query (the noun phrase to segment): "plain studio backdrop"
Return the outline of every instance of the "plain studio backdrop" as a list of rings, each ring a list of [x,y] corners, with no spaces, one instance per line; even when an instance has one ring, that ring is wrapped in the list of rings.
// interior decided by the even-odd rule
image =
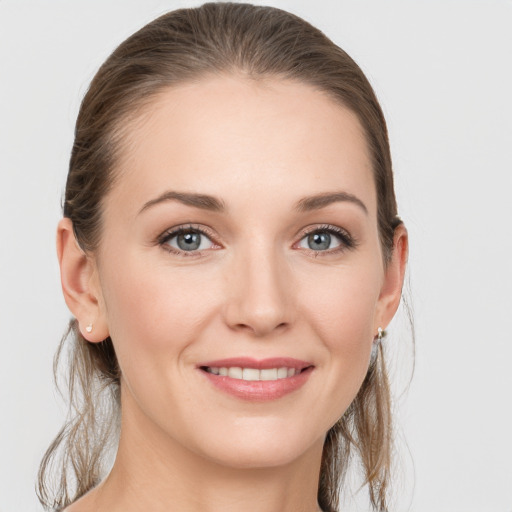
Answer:
[[[512,235],[512,2],[503,0],[375,1],[345,0],[320,1],[276,0],[265,3],[290,10],[318,26],[357,61],[370,79],[383,106],[389,126],[400,213],[409,229],[411,246],[409,276],[416,331],[416,370],[410,389],[403,395],[410,371],[410,338],[403,312],[393,324],[388,339],[399,411],[398,445],[402,468],[397,478],[395,511],[425,512],[512,512],[512,284],[511,273]],[[54,242],[78,105],[95,71],[117,44],[154,17],[169,10],[199,2],[152,0],[0,0],[0,406],[0,512],[40,511],[34,491],[38,463],[63,420],[64,408],[52,384],[52,358],[69,316],[61,295]],[[347,500],[346,511],[365,510],[364,499]]]

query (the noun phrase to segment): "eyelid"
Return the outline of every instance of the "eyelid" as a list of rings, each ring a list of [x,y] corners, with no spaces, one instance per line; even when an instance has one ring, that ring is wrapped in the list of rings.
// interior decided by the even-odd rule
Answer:
[[[321,251],[315,251],[312,249],[301,248],[301,250],[309,251],[315,254],[315,257],[319,255],[326,255],[341,252],[355,248],[357,245],[356,239],[345,229],[335,225],[329,224],[322,224],[318,225],[309,226],[303,229],[298,236],[301,238],[294,244],[294,248],[298,248],[297,245],[306,237],[317,232],[327,232],[337,237],[340,241],[340,245],[334,248]]]
[[[199,257],[206,251],[220,248],[221,246],[216,240],[216,236],[211,229],[206,226],[197,224],[184,224],[175,226],[166,230],[156,238],[156,244],[160,246],[168,252],[182,256],[191,257]],[[209,239],[210,241],[215,247],[203,250],[189,251],[183,251],[168,244],[168,241],[178,235],[187,232],[196,232]]]
[[[175,226],[166,230],[156,238],[156,243],[168,252],[182,256],[191,257],[198,257],[202,256],[204,252],[217,249],[222,248],[221,244],[217,242],[217,235],[209,227],[202,225],[189,223]],[[299,249],[298,244],[306,237],[317,232],[327,232],[337,237],[340,243],[334,248],[321,251],[316,251],[312,249],[300,248],[302,250],[309,252],[314,253],[315,257],[321,255],[327,255],[341,252],[355,248],[358,244],[354,237],[345,229],[335,225],[329,224],[320,224],[304,227],[297,236],[299,237],[298,241],[293,244],[293,249]],[[188,251],[184,251],[167,244],[170,239],[182,233],[191,231],[196,232],[208,238],[214,247],[202,250]]]

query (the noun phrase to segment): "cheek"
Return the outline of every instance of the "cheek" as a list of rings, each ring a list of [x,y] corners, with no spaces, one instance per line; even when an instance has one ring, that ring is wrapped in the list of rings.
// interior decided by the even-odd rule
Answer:
[[[380,291],[381,276],[378,265],[368,265],[359,267],[346,267],[317,274],[309,277],[305,288],[302,293],[302,308],[307,315],[309,311],[310,322],[331,350],[342,349],[349,352],[358,352],[361,348],[361,343],[368,345],[373,337],[374,322]]]
[[[310,279],[307,293],[303,292],[302,313],[308,328],[314,329],[314,336],[322,342],[324,355],[323,362],[327,371],[326,391],[330,397],[326,400],[333,404],[328,422],[330,426],[341,416],[355,397],[367,373],[370,354],[374,335],[374,326],[380,288],[379,284],[382,278],[379,262],[358,267],[347,267],[328,272],[323,278],[320,272],[314,279]]]
[[[208,322],[216,308],[216,299],[207,277],[200,272],[192,272],[163,265],[150,265],[142,258],[133,258],[131,261],[127,259],[119,266],[125,270],[122,274],[113,269],[106,269],[103,277],[105,302],[108,322],[110,331],[122,369],[132,360],[139,368],[145,359],[147,363],[156,366],[163,363],[165,357],[166,364],[173,364],[177,355],[193,342],[204,325]]]
[[[150,265],[141,258],[126,259],[120,267],[124,269],[123,276],[114,269],[103,276],[104,292],[109,329],[125,385],[130,390],[129,394],[138,405],[129,409],[133,412],[140,410],[156,424],[164,426],[164,430],[173,431],[179,428],[180,423],[175,417],[190,417],[190,411],[180,408],[183,403],[182,396],[194,396],[194,389],[189,381],[187,372],[190,368],[190,356],[195,345],[216,312],[215,284],[200,272],[188,272],[165,265]],[[171,409],[162,405],[173,403]]]

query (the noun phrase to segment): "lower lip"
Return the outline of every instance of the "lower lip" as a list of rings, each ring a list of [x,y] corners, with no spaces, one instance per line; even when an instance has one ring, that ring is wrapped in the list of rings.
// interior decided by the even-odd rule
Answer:
[[[248,401],[269,401],[278,399],[301,388],[306,382],[313,371],[313,367],[309,367],[296,376],[269,381],[247,381],[240,379],[236,379],[225,376],[221,376],[210,373],[203,370],[198,370],[203,373],[216,388],[232,396]]]

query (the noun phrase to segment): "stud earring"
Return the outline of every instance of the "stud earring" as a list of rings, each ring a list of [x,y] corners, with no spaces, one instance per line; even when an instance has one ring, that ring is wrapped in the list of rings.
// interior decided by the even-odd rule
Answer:
[[[85,329],[87,333],[91,333],[93,329],[93,325],[92,324],[88,324],[90,325],[87,325]]]

